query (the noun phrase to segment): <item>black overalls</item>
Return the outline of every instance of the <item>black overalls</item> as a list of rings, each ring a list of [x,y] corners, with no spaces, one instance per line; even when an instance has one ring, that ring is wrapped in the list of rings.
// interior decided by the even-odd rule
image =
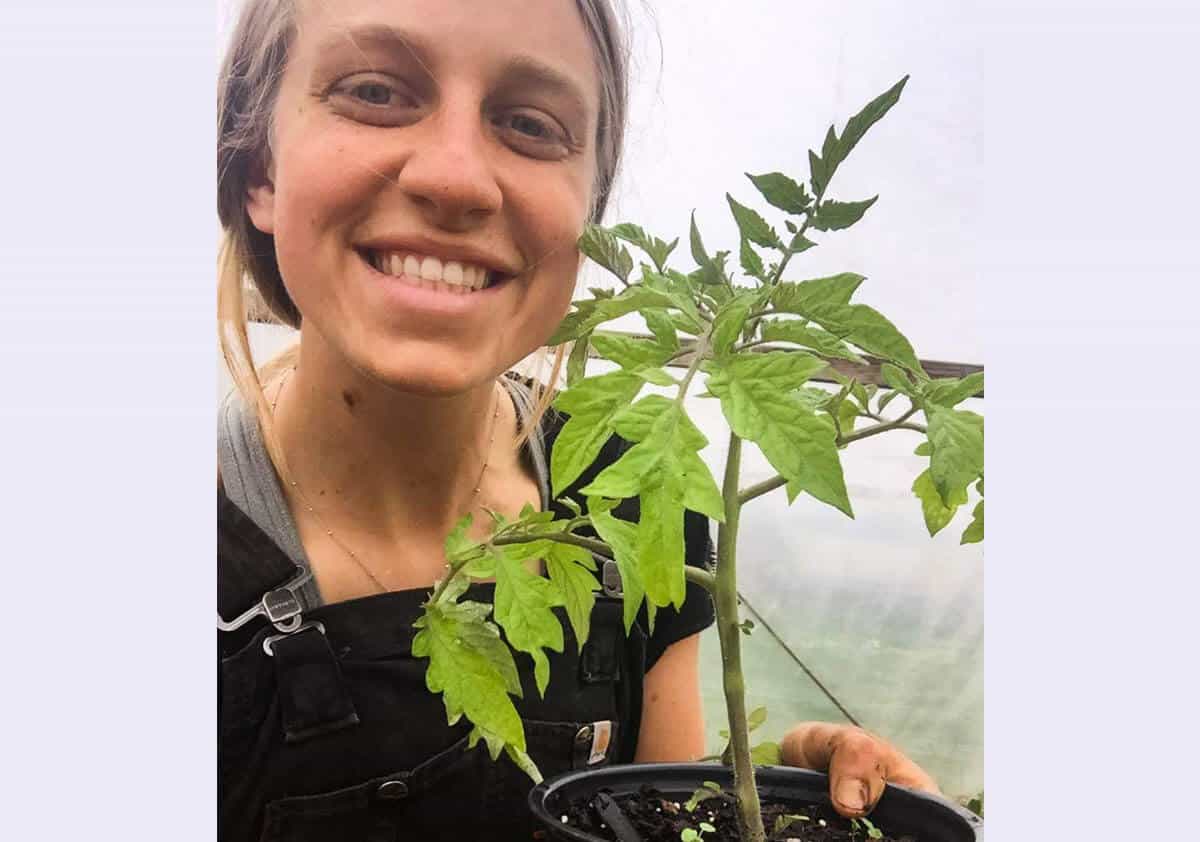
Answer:
[[[442,697],[425,689],[426,660],[411,656],[412,626],[429,589],[385,593],[303,611],[287,589],[306,574],[219,489],[218,498],[218,611],[224,630],[220,631],[219,835],[222,841],[276,840],[280,842],[430,840],[529,840],[534,830],[525,800],[532,783],[506,756],[493,763],[483,742],[466,750],[467,721],[448,727]],[[524,693],[516,703],[525,725],[528,752],[547,779],[564,771],[632,760],[637,742],[647,641],[642,618],[627,638],[614,564],[609,563],[592,617],[589,639],[581,654],[562,609],[564,652],[550,653],[551,679],[544,698],[538,696],[528,657],[517,654]],[[706,594],[689,592],[686,624],[660,613],[655,638],[674,620],[679,638],[712,622]],[[704,564],[712,547],[705,519],[688,512],[689,562]],[[464,598],[491,603],[493,585],[475,584]]]

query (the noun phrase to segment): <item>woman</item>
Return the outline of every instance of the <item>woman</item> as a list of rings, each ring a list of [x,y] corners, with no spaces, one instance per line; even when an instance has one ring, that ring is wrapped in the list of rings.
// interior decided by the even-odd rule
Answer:
[[[606,0],[248,0],[223,68],[219,100],[219,211],[226,234],[219,301],[223,349],[239,391],[221,409],[218,507],[221,680],[221,827],[225,839],[527,839],[532,830],[523,801],[530,782],[506,757],[493,764],[482,749],[465,750],[466,722],[447,725],[441,698],[425,690],[424,661],[411,655],[412,620],[445,565],[442,540],[464,514],[473,513],[476,536],[483,536],[484,507],[515,517],[524,505],[550,508],[545,465],[562,419],[545,408],[552,396],[505,372],[543,346],[568,307],[581,258],[574,244],[586,220],[601,218],[617,166],[625,116],[625,51]],[[599,599],[588,644],[580,653],[569,633],[544,698],[537,693],[523,661],[521,712],[532,757],[547,775],[600,762],[686,760],[704,754],[697,633],[713,621],[706,595],[696,590],[679,613],[661,612],[653,634],[624,636],[616,600]],[[933,789],[933,781],[892,747],[854,728],[806,722],[784,739],[784,762],[831,770],[834,804],[847,815],[861,815],[879,798],[885,780]],[[274,314],[300,330],[298,347],[257,373],[250,364],[240,286],[247,273]],[[688,563],[704,564],[711,548],[706,522],[688,514]],[[614,438],[577,488],[619,455],[622,443]],[[490,585],[475,584],[474,598],[488,600]]]

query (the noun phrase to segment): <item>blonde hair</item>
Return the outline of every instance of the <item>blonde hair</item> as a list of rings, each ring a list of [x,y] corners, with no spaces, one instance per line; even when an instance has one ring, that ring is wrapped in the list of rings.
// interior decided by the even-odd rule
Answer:
[[[296,362],[298,346],[291,347],[258,369],[253,362],[247,330],[247,278],[274,320],[298,329],[302,317],[287,292],[275,256],[273,237],[252,226],[244,204],[252,177],[266,166],[272,130],[272,116],[290,45],[295,35],[295,0],[245,0],[218,78],[218,214],[224,233],[218,260],[218,342],[234,385],[255,413],[270,457],[281,476],[287,477],[286,462],[273,430],[273,414],[262,385]],[[600,111],[596,137],[597,170],[589,216],[596,223],[603,217],[619,166],[627,115],[629,46],[611,0],[575,0],[593,48],[600,81]],[[552,402],[568,348],[560,344],[553,353],[550,376],[542,387],[535,381],[536,399],[532,417],[525,422],[516,447],[524,443]]]

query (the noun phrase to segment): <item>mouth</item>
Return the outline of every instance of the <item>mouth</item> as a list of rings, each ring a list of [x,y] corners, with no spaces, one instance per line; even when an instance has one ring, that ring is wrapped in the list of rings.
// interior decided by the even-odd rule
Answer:
[[[446,260],[413,252],[385,251],[363,248],[358,248],[357,252],[364,261],[377,272],[411,286],[457,295],[468,295],[499,286],[507,282],[512,276],[506,275],[478,264],[452,260]]]

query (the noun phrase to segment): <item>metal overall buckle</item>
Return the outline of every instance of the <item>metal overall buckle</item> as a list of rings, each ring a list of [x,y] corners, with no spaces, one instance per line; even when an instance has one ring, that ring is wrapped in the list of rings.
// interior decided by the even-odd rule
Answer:
[[[602,566],[602,589],[605,596],[612,598],[618,599],[623,597],[623,593],[622,580],[619,568],[616,562],[610,559],[604,559]]]
[[[311,570],[305,567],[291,580],[280,587],[267,592],[258,603],[230,622],[224,621],[218,612],[217,619],[217,626],[219,630],[227,632],[240,628],[257,616],[264,616],[281,632],[286,634],[299,631],[302,623],[301,613],[302,607],[296,591],[312,578]]]

